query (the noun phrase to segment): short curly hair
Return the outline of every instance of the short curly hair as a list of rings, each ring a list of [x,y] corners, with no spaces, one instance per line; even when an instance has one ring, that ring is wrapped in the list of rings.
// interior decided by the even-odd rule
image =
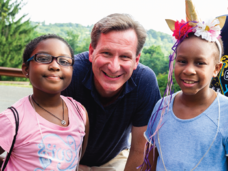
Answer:
[[[105,17],[96,23],[93,28],[91,34],[91,44],[94,49],[95,49],[99,40],[101,33],[106,34],[112,31],[124,31],[129,29],[133,29],[135,32],[137,36],[138,42],[137,41],[136,57],[140,53],[146,40],[147,35],[146,31],[143,26],[133,19],[129,14],[125,14],[115,13],[116,14],[107,15],[109,16]]]
[[[55,39],[57,39],[65,43],[68,47],[70,51],[72,59],[74,55],[74,53],[71,47],[67,42],[66,40],[65,40],[61,37],[57,35],[53,34],[45,34],[47,35],[42,35],[34,39],[27,44],[23,54],[23,63],[26,63],[24,64],[29,65],[28,61],[27,63],[26,61],[30,58],[32,53],[36,47],[41,41],[54,38]]]

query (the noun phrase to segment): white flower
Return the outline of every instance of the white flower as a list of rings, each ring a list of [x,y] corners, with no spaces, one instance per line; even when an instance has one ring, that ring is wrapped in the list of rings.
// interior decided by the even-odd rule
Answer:
[[[199,37],[200,36],[201,36],[203,40],[204,39],[210,42],[212,41],[213,42],[219,37],[221,28],[220,28],[219,24],[219,20],[217,19],[212,19],[214,20],[209,20],[207,23],[201,22],[198,23],[195,29],[196,31],[195,30],[195,35]]]

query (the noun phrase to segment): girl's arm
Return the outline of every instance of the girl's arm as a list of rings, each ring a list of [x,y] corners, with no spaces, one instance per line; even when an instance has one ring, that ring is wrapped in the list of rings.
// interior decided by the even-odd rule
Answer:
[[[155,154],[152,149],[149,153],[149,158],[148,156],[150,164],[152,166],[149,171],[156,171],[157,159],[159,155],[156,146],[155,149]],[[143,166],[142,171],[146,171],[147,167],[145,164],[144,167]],[[156,156],[153,156],[153,152],[155,155]]]
[[[83,107],[85,111],[86,117],[85,132],[85,136],[83,141],[82,150],[81,158],[82,158],[85,152],[87,146],[89,134],[89,120],[87,111],[84,106]]]

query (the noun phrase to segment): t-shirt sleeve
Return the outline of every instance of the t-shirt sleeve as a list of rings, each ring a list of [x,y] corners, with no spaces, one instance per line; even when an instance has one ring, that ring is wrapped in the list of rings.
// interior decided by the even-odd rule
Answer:
[[[147,68],[145,68],[142,72],[139,84],[137,86],[138,96],[137,107],[135,115],[134,114],[132,125],[136,127],[146,126],[150,117],[154,107],[157,101],[161,98],[159,89],[156,77],[154,73],[151,69]]]
[[[82,104],[76,101],[75,102],[79,107],[80,110],[82,114],[82,118],[85,125],[86,123],[86,110]]]
[[[160,115],[159,115],[156,117],[154,117],[156,113],[161,102],[161,100],[159,100],[156,104],[154,108],[152,113],[148,122],[147,130],[144,132],[144,136],[149,143],[154,144],[154,140],[153,142],[154,139],[152,139],[152,135],[153,135],[155,130],[157,126],[157,119],[159,119]],[[151,125],[152,124],[153,124],[153,126]],[[150,123],[151,122],[151,124]]]
[[[9,152],[15,133],[15,121],[13,113],[8,109],[7,110],[1,113],[0,114],[0,122],[1,120],[0,129],[0,145],[5,151]]]
[[[86,110],[83,105],[72,98],[70,97],[66,97],[71,101],[70,105],[72,102],[74,110],[76,106],[76,109],[78,107],[80,113],[76,112],[78,113],[78,116],[79,114],[85,126],[86,122]]]

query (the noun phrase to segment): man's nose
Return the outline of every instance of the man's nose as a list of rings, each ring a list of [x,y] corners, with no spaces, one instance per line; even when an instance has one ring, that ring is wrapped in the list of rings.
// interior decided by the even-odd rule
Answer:
[[[112,73],[114,73],[118,71],[119,71],[120,67],[120,61],[118,56],[114,56],[113,59],[112,57],[109,63],[108,68]]]

